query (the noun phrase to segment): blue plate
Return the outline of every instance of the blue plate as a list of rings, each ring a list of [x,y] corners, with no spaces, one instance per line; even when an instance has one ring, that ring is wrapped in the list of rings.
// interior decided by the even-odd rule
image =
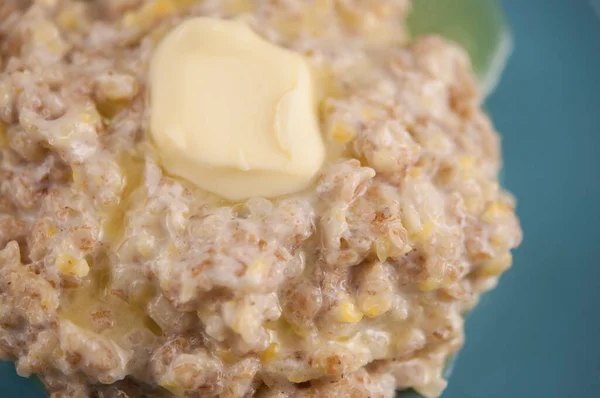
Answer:
[[[503,0],[503,4],[514,35],[514,52],[498,88],[488,101],[487,106],[498,129],[502,132],[505,160],[504,183],[519,199],[518,209],[525,235],[524,243],[514,256],[515,266],[502,278],[499,288],[484,297],[480,305],[470,314],[467,324],[467,342],[458,359],[444,398],[533,398],[600,397],[600,83],[600,0]],[[0,397],[43,398],[33,382],[16,377],[12,365],[0,363]]]

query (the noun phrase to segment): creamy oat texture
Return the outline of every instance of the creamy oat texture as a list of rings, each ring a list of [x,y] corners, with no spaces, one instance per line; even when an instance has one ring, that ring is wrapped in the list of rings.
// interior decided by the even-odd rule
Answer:
[[[3,0],[0,11],[0,358],[15,361],[19,375],[39,374],[53,397],[393,397],[395,389],[413,388],[426,397],[439,397],[447,383],[442,377],[445,361],[463,344],[463,315],[511,264],[511,250],[520,244],[521,232],[511,196],[500,189],[497,177],[501,165],[498,136],[481,108],[481,97],[465,51],[435,36],[406,41],[402,21],[410,7],[406,0],[92,0]],[[314,185],[301,193],[271,200],[254,198],[233,204],[163,172],[148,134],[147,77],[149,62],[161,38],[188,17],[240,18],[266,40],[306,56],[320,79],[319,119],[328,157]]]

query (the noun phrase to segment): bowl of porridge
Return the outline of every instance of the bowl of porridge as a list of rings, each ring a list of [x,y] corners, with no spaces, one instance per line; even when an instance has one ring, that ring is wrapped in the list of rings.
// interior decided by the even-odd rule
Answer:
[[[501,187],[497,178],[502,164],[499,136],[482,107],[484,95],[465,49],[437,35],[408,36],[406,20],[412,6],[408,0],[313,0],[309,1],[181,0],[4,0],[0,12],[0,358],[14,363],[19,376],[38,376],[51,397],[393,397],[397,391],[412,389],[426,398],[439,397],[446,387],[445,364],[464,344],[464,315],[512,264],[511,252],[523,239],[513,196]]]

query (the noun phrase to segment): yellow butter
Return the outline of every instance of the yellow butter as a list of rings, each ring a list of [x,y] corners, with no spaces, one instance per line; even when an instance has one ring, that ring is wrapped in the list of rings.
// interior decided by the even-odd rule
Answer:
[[[325,155],[324,144],[319,130],[312,75],[308,63],[301,55],[274,45],[261,38],[241,21],[195,18],[183,22],[162,40],[153,56],[150,69],[150,123],[151,135],[161,155],[163,167],[170,173],[188,180],[207,190],[231,200],[239,200],[254,196],[272,197],[297,192],[309,185],[322,165]]]

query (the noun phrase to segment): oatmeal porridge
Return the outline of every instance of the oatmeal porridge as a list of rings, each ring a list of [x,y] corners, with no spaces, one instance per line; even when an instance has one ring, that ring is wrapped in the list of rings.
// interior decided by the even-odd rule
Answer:
[[[512,264],[511,252],[523,238],[512,199],[497,183],[501,160],[499,139],[487,115],[481,109],[482,97],[465,51],[435,35],[408,41],[403,21],[410,9],[409,0],[4,0],[0,2],[0,359],[14,361],[20,376],[39,375],[52,397],[393,397],[396,390],[412,388],[427,398],[438,397],[447,385],[442,373],[446,362],[464,343],[464,315]],[[324,147],[322,163],[306,187],[278,196],[238,198],[217,195],[170,169],[150,133],[149,70],[159,45],[178,25],[198,17],[242,23],[263,41],[303,59],[315,76],[315,113]]]

